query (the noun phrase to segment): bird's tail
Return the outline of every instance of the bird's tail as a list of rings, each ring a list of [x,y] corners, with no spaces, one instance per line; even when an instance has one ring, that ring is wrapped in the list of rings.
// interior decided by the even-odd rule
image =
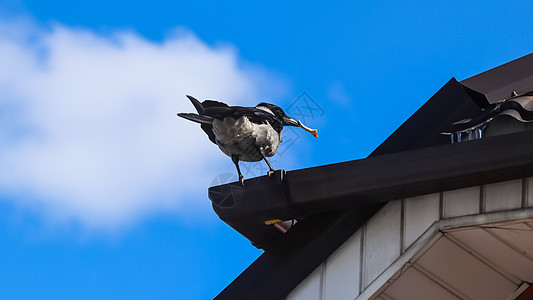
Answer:
[[[199,115],[203,114],[204,108],[201,102],[192,96],[188,95],[185,96],[191,101],[193,105],[196,109]]]
[[[203,124],[212,124],[213,120],[213,118],[209,116],[195,114],[193,113],[178,113],[177,115],[188,120],[198,123]]]

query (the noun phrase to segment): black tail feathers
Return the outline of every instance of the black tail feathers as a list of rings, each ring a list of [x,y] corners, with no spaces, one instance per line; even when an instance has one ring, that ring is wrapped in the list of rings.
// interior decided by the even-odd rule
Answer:
[[[195,114],[193,113],[177,113],[178,116],[197,123],[204,124],[212,124],[213,120],[213,118],[209,116]]]

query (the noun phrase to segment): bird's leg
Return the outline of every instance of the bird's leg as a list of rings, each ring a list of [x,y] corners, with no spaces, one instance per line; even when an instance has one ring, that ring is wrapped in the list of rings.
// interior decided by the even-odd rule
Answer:
[[[239,180],[244,187],[244,176],[242,174],[238,162],[239,164],[239,160],[237,156],[232,156],[232,160],[236,167],[238,173],[239,179]]]
[[[264,160],[268,166],[270,170],[267,172],[268,176],[272,175],[275,171],[275,170],[267,159],[266,157],[260,149],[258,149],[259,152]]]

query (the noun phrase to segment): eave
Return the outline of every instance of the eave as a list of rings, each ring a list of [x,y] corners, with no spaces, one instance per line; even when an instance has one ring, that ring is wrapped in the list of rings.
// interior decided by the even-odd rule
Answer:
[[[307,169],[288,172],[284,180],[288,193],[276,199],[270,198],[267,186],[277,190],[278,184],[267,177],[246,188],[242,201],[253,207],[254,202],[264,203],[270,200],[292,207],[295,212],[294,217],[304,214],[304,218],[284,235],[263,223],[264,218],[278,218],[276,214],[268,215],[269,211],[243,211],[239,214],[232,212],[227,220],[223,211],[215,206],[215,211],[231,226],[252,240],[259,237],[268,227],[279,236],[275,241],[255,241],[256,245],[262,245],[267,251],[219,295],[216,299],[230,299],[245,291],[255,299],[281,298],[293,289],[321,261],[326,258],[385,203],[391,200],[476,185],[486,184],[533,175],[533,130],[468,142],[439,146]],[[272,280],[283,283],[274,289]],[[242,224],[239,220],[241,216],[246,219]],[[260,188],[259,193],[253,191]],[[257,220],[254,224],[249,220]],[[252,195],[249,199],[246,193]]]

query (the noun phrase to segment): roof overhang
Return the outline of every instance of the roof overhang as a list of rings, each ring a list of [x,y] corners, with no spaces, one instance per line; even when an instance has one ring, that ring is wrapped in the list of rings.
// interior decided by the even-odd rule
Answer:
[[[526,131],[517,133],[487,138],[478,140],[408,151],[318,167],[292,171],[286,173],[279,171],[270,177],[265,176],[246,181],[244,189],[238,182],[209,188],[209,196],[213,203],[213,208],[220,218],[250,240],[256,247],[268,249],[270,244],[284,235],[270,224],[274,220],[301,220],[312,215],[358,208],[387,202],[393,200],[449,190],[525,177],[533,175],[533,131]]]

